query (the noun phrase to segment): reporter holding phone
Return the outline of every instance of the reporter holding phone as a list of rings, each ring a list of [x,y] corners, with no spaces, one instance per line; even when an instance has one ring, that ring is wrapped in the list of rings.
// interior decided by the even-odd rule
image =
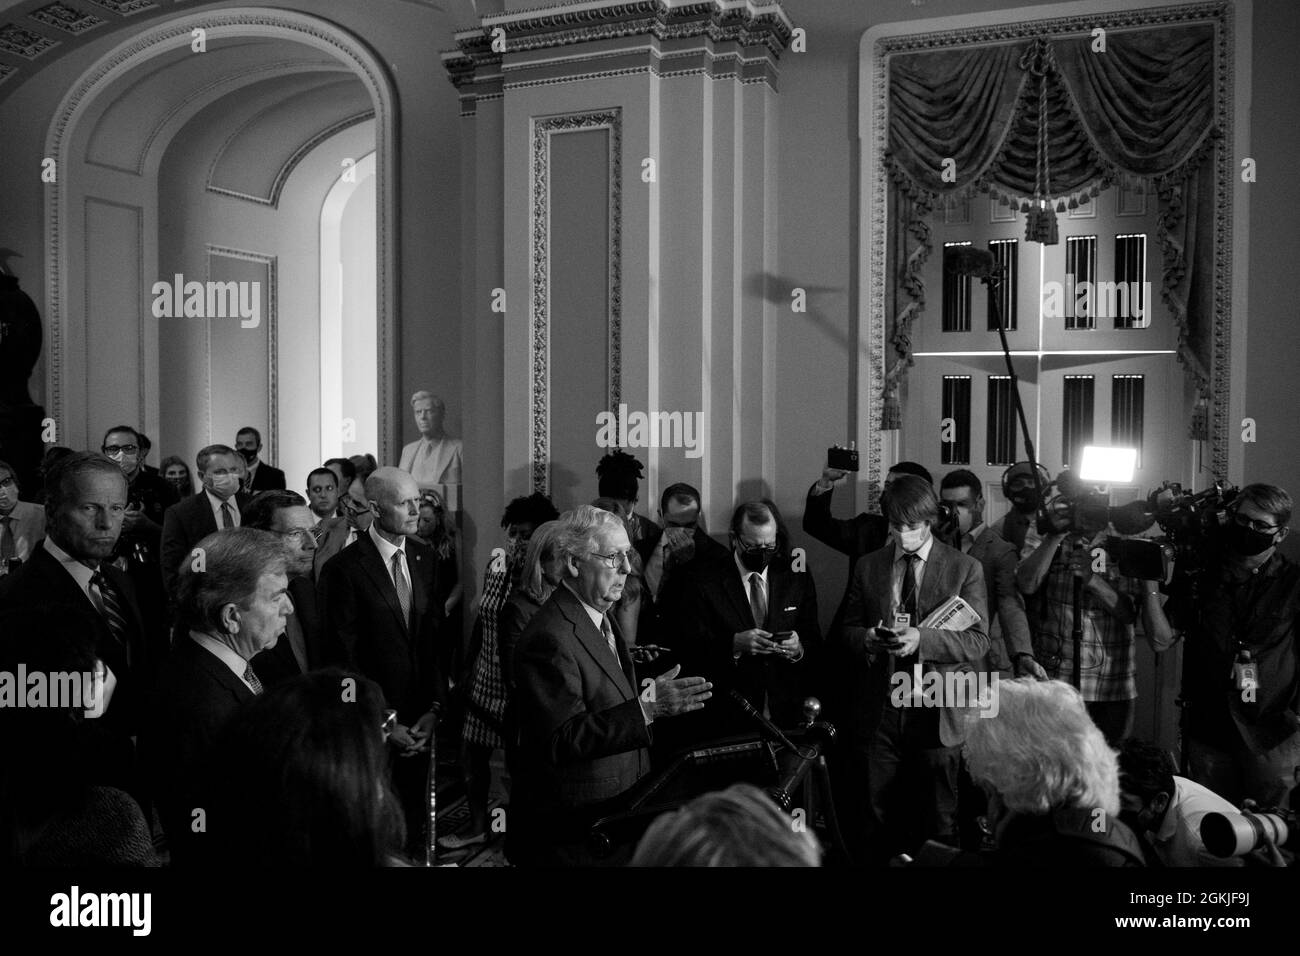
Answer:
[[[926,839],[955,840],[957,780],[960,749],[965,733],[962,710],[941,699],[942,706],[920,706],[921,701],[903,700],[908,706],[895,706],[894,673],[905,672],[908,687],[929,672],[978,672],[989,649],[987,596],[980,562],[932,538],[930,524],[938,515],[938,502],[930,482],[904,474],[893,482],[883,508],[891,530],[889,543],[858,561],[851,581],[840,644],[855,688],[843,732],[849,756],[853,805],[849,807],[850,847],[873,861],[883,861],[900,852],[913,853]],[[918,622],[956,595],[978,614],[978,621],[962,631],[918,627]],[[869,807],[872,836],[867,840],[863,807]]]
[[[812,675],[821,641],[815,586],[811,574],[793,568],[787,532],[778,508],[769,498],[744,502],[734,510],[730,527],[731,549],[686,583],[682,622],[681,659],[688,672],[701,674],[714,683],[720,697],[733,687],[781,727],[791,727],[800,721],[804,695],[820,692]],[[737,707],[729,706],[708,709],[682,726],[697,739],[749,732],[754,726]]]

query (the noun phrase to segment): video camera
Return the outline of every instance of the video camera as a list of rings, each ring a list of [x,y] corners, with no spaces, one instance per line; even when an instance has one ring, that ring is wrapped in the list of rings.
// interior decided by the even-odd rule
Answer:
[[[1107,494],[1083,482],[1066,469],[1048,487],[1037,525],[1041,534],[1075,534],[1091,538],[1112,525],[1118,536],[1107,537],[1103,543],[1108,554],[1118,562],[1121,575],[1146,580],[1170,581],[1171,591],[1207,566],[1212,556],[1223,549],[1223,533],[1230,521],[1228,508],[1238,490],[1219,482],[1197,494],[1186,492],[1178,482],[1164,482],[1146,498],[1112,508]],[[1164,534],[1157,537],[1138,538],[1156,524]]]

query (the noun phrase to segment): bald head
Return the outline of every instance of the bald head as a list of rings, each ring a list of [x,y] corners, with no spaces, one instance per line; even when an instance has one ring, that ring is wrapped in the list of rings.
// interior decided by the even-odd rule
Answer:
[[[415,535],[418,529],[420,494],[418,486],[413,478],[408,472],[392,467],[384,467],[375,470],[365,481],[364,489],[366,498],[374,515],[377,531],[387,539],[394,542],[403,535]]]

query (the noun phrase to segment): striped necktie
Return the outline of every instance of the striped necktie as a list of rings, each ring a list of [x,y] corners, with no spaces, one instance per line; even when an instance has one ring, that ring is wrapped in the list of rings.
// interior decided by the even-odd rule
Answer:
[[[767,618],[767,602],[763,587],[763,580],[761,574],[757,572],[751,572],[749,580],[750,586],[750,605],[754,620],[754,627],[763,628]]]
[[[0,517],[0,561],[6,561],[16,557],[16,544],[11,525],[13,518],[11,516]]]
[[[128,639],[128,627],[121,600],[113,586],[101,572],[96,570],[90,580],[90,585],[97,592],[99,599],[99,609],[104,618],[112,637],[126,650],[128,663],[130,659],[130,643]]]
[[[403,571],[402,560],[405,553],[400,549],[394,552],[391,561],[393,581],[401,609],[404,626],[410,627],[410,587]]]
[[[223,526],[223,530],[231,528],[235,526],[229,501],[222,502],[221,509]]]
[[[616,644],[614,635],[611,626],[607,617],[602,617],[601,628],[611,653],[618,659]]]

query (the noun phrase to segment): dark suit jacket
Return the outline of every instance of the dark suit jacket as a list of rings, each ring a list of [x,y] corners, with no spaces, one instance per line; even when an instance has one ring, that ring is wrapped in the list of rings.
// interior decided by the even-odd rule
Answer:
[[[849,558],[850,579],[832,625],[832,630],[837,629],[848,600],[853,570],[861,557],[882,547],[888,539],[888,522],[882,515],[861,513],[850,519],[836,519],[831,516],[831,502],[834,489],[824,494],[815,494],[815,481],[806,498],[802,527],[806,533]]]
[[[313,573],[315,580],[319,583],[322,569],[326,563],[343,549],[350,531],[346,518],[338,516],[323,520],[317,543],[317,548],[313,561]]]
[[[301,630],[306,653],[308,671],[331,666],[340,666],[346,663],[346,652],[334,641],[326,641],[316,587],[310,576],[306,575],[291,579],[288,588],[295,612],[290,616],[287,627]],[[303,673],[294,654],[287,629],[272,646],[257,655],[250,661],[263,685],[269,687]]]
[[[111,703],[103,718],[114,730],[129,735],[137,732],[143,708],[141,675],[148,672],[150,647],[147,641],[132,582],[128,576],[106,562],[100,564],[100,569],[119,597],[126,616],[129,634],[126,647],[121,646],[113,637],[105,620],[69,573],[45,548],[42,540],[34,549],[31,557],[14,572],[0,579],[0,609],[6,609],[47,605],[72,609],[84,618],[93,638],[96,653],[112,670],[118,681]]]
[[[713,564],[730,554],[729,549],[716,541],[697,526],[692,537],[696,552],[690,561],[672,568],[666,572],[657,596],[651,597],[645,588],[638,617],[637,643],[673,646],[672,636],[685,610],[683,604],[687,594],[688,583],[707,573]],[[660,528],[636,546],[644,568],[658,546],[664,531]]]
[[[382,687],[388,706],[397,710],[399,722],[409,727],[432,707],[440,707],[446,696],[436,657],[436,636],[444,611],[436,600],[436,560],[430,547],[406,539],[406,564],[412,587],[410,620],[403,620],[397,594],[378,548],[367,533],[359,535],[354,545],[336,554],[322,569],[317,590],[326,640],[341,646],[349,667],[376,681]]]
[[[895,550],[892,542],[860,560],[853,575],[841,639],[853,670],[851,678],[857,687],[848,716],[848,732],[859,739],[873,730],[890,697],[895,658],[887,653],[874,653],[867,645],[868,630],[884,619],[886,627],[891,624],[892,572]],[[977,560],[935,540],[922,578],[917,608],[921,620],[952,596],[958,595],[979,614],[980,621],[970,628],[959,631],[920,627],[919,655],[925,672],[978,672],[989,649],[987,599],[982,567]],[[943,746],[955,746],[964,739],[963,716],[956,707],[944,706],[940,713],[940,740]]]
[[[650,770],[650,732],[637,696],[634,670],[612,616],[617,658],[577,597],[562,585],[531,619],[513,652],[514,690],[512,705],[517,729],[516,774],[511,807],[513,839],[549,845],[577,842],[575,822],[633,786]]]
[[[254,697],[252,691],[219,659],[185,633],[177,635],[173,650],[163,668],[144,745],[159,804],[160,813],[174,859],[187,860],[193,853],[193,840],[202,838],[191,831],[193,809],[206,805],[207,782],[205,776],[214,743],[225,724],[241,705]]]
[[[255,470],[250,488],[253,493],[265,490],[286,490],[286,479],[283,471],[273,467],[265,462],[260,462]]]
[[[792,571],[789,557],[774,559],[767,572],[767,618],[761,622],[754,621],[747,588],[730,550],[686,585],[685,611],[672,646],[679,654],[684,676],[703,676],[714,684],[712,701],[701,711],[684,719],[698,723],[712,734],[740,733],[754,728],[751,722],[727,697],[727,691],[735,687],[761,712],[767,703],[773,720],[780,726],[791,727],[800,720],[804,695],[814,690],[812,678],[821,643],[815,586],[810,573]],[[797,630],[805,654],[797,663],[780,656],[744,654],[738,661],[733,656],[733,636],[756,626],[772,632]]]
[[[166,510],[161,541],[162,576],[165,589],[169,597],[174,599],[174,588],[182,561],[187,560],[192,549],[202,538],[219,530],[206,490],[202,490]],[[241,514],[250,499],[241,492],[237,492],[234,501]]]
[[[991,645],[988,660],[989,669],[995,671],[1011,670],[1016,655],[1022,653],[1033,654],[1033,649],[1024,598],[1016,583],[1017,549],[988,527],[976,540],[967,554],[980,562],[983,568],[990,613],[993,617],[989,631]]]

